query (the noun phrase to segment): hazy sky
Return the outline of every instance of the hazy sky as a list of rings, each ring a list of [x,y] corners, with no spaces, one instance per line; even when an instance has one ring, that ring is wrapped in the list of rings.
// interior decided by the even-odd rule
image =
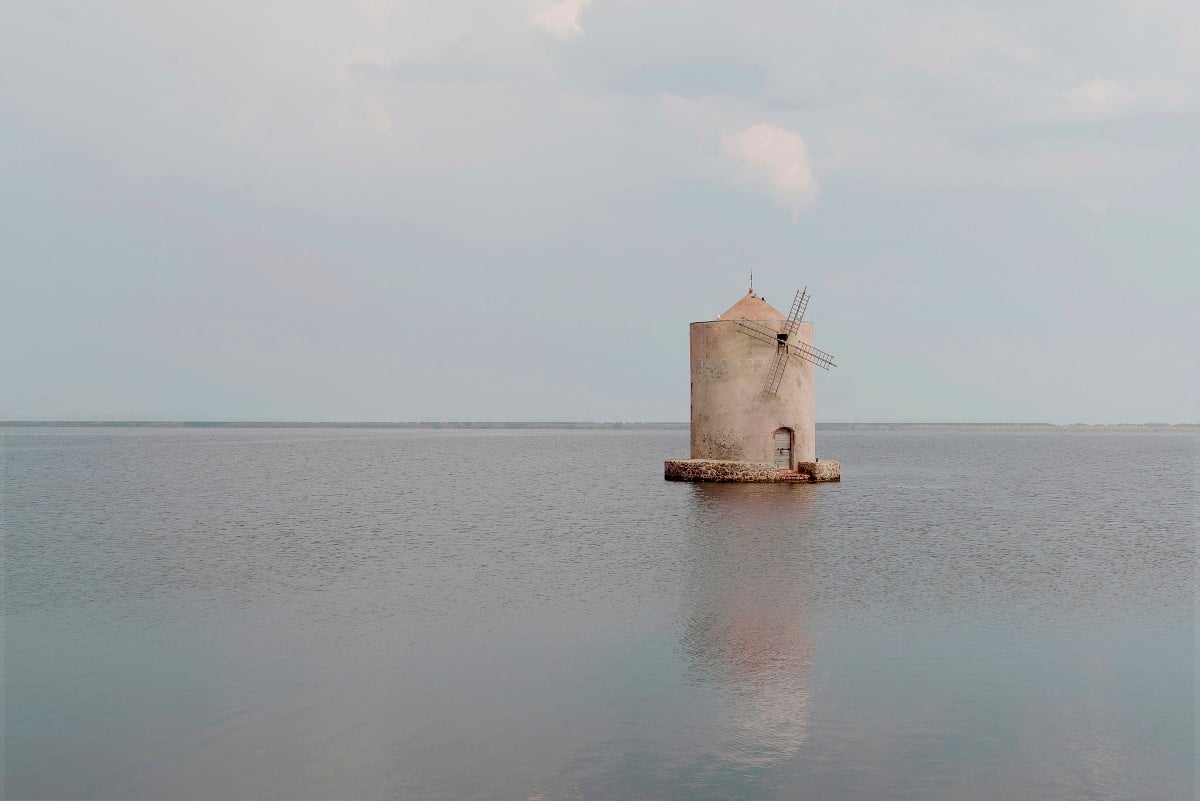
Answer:
[[[90,418],[420,420],[687,420],[689,322],[713,318],[745,293],[749,269],[761,294],[785,312],[796,287],[809,286],[818,346],[836,355],[840,367],[818,376],[818,420],[1128,422],[1200,420],[1200,2],[1143,0],[1024,3],[602,0],[367,2],[2,2],[0,16],[0,418]]]

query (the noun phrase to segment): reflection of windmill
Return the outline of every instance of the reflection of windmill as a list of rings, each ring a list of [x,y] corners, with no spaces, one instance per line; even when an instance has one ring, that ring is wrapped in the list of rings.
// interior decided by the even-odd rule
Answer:
[[[810,716],[811,674],[815,653],[816,606],[808,592],[819,569],[819,555],[806,546],[806,529],[821,498],[816,492],[755,491],[750,487],[718,483],[699,485],[689,499],[694,511],[692,533],[681,564],[687,566],[687,580],[683,582],[682,651],[688,659],[689,679],[712,687],[711,698],[718,717],[706,728],[708,749],[716,748],[722,762],[747,768],[763,767],[787,761],[805,744]],[[783,553],[807,553],[804,559],[779,558]]]
[[[737,320],[735,324],[742,333],[769,344],[775,345],[775,355],[767,371],[762,393],[766,397],[775,396],[790,358],[794,356],[810,362],[827,370],[835,366],[833,356],[793,337],[801,323],[810,298],[805,288],[796,292],[790,312],[782,331],[777,332],[770,327],[755,321]]]

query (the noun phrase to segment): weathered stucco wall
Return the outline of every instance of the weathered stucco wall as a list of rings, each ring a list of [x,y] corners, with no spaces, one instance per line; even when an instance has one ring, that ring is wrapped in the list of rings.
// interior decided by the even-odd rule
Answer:
[[[774,397],[763,397],[762,391],[768,369],[775,356],[776,347],[746,334],[731,319],[692,323],[690,328],[691,377],[691,459],[711,459],[774,464],[775,455],[774,432],[782,426],[794,431],[792,464],[815,461],[815,425],[814,364],[794,356],[790,358],[777,393]],[[813,345],[813,327],[811,323],[801,323],[792,340]],[[767,320],[759,323],[778,331],[783,331],[784,321]]]

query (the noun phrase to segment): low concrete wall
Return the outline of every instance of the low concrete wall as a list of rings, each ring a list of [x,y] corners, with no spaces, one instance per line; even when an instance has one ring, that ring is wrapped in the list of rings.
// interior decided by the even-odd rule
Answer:
[[[840,463],[833,460],[812,462],[801,462],[797,464],[797,472],[804,473],[810,476],[810,480],[814,482],[840,481]]]
[[[840,481],[840,463],[831,460],[799,463],[797,471],[781,469],[770,463],[697,459],[682,460],[667,460],[664,464],[664,476],[666,480],[698,482],[726,482],[749,483],[778,482],[814,483],[820,482]]]
[[[817,483],[829,481],[841,481],[841,464],[829,458],[821,462],[801,462],[796,465],[796,470],[783,470],[766,462],[725,462],[719,459],[667,459],[662,466],[662,476],[668,481],[721,481],[743,483],[791,482],[796,483]]]
[[[667,480],[682,481],[737,482],[772,482],[780,480],[779,476],[783,471],[769,463],[696,459],[666,461],[664,475]]]

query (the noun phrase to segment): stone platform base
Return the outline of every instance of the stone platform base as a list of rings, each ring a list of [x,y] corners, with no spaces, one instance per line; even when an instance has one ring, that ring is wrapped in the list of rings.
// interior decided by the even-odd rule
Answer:
[[[831,460],[797,463],[797,471],[785,470],[768,463],[690,459],[686,460],[666,460],[664,467],[665,480],[700,482],[737,482],[742,483],[775,482],[810,483],[840,481],[840,463]]]

